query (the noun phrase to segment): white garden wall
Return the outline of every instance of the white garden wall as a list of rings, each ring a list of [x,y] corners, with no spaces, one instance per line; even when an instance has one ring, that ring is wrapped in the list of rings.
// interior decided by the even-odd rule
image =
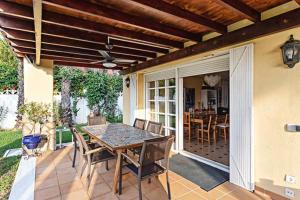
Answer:
[[[14,94],[0,94],[0,106],[4,106],[8,108],[8,113],[5,119],[1,122],[0,123],[0,127],[3,129],[9,129],[14,128],[14,127],[16,123],[16,115],[17,109],[18,95]],[[90,111],[88,107],[87,108],[87,103],[86,99],[80,99],[78,103],[77,107],[79,110],[77,117],[73,118],[76,123],[87,123],[87,115],[88,115]],[[118,100],[118,107],[121,111],[122,113],[123,109],[123,96],[120,96]],[[55,97],[54,95],[54,100],[60,102],[61,97],[59,96],[61,95],[56,95]]]

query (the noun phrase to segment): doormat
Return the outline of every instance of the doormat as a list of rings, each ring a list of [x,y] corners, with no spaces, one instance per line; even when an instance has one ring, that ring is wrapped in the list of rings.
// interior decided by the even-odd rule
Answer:
[[[208,165],[195,160],[184,156],[179,154],[176,154],[170,158],[170,170],[178,174],[196,184],[206,191],[209,191],[219,185],[229,180],[229,173],[223,171]]]

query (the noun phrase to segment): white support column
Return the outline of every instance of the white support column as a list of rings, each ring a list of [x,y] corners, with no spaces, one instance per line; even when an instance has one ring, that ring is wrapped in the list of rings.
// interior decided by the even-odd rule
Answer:
[[[50,104],[52,109],[53,103],[53,60],[45,60],[41,59],[39,66],[35,65],[25,58],[24,59],[24,96],[25,102],[39,102],[47,104]],[[42,134],[47,134],[49,140],[47,146],[44,147],[44,150],[48,149],[55,150],[56,144],[55,124],[54,124],[52,119],[50,119],[50,123],[45,126],[42,131]],[[26,125],[23,129],[23,134],[28,134],[28,130],[26,130]]]

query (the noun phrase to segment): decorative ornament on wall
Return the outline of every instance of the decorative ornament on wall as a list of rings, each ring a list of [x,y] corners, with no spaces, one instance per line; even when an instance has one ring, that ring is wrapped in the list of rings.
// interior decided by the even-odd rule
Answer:
[[[218,75],[205,75],[204,78],[205,83],[211,87],[213,87],[217,85],[221,79],[222,78]]]

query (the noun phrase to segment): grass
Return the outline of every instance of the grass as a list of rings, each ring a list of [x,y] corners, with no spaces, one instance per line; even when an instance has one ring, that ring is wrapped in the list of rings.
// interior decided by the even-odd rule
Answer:
[[[8,199],[12,183],[13,183],[18,166],[20,160],[20,156],[10,157],[6,158],[2,158],[6,150],[16,148],[20,148],[21,146],[21,140],[22,136],[21,131],[17,130],[17,131],[13,130],[15,131],[0,131],[0,199]]]
[[[72,142],[72,133],[69,131],[63,131],[62,134],[62,143],[65,143]],[[84,124],[78,124],[75,126],[78,131],[82,132],[82,129],[81,128],[86,125]],[[56,143],[59,144],[59,131],[57,131],[56,134]],[[57,127],[57,129],[58,129],[62,127]]]

